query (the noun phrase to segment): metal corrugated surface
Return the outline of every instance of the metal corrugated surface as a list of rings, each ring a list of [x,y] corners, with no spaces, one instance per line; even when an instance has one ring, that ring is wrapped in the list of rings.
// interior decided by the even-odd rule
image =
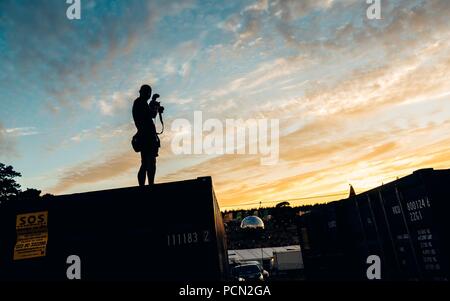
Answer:
[[[0,250],[0,277],[4,280],[66,280],[67,259],[68,255],[78,255],[81,260],[82,279],[87,280],[219,280],[228,276],[228,263],[225,234],[221,214],[215,197],[211,177],[193,180],[161,184],[143,188],[136,187],[58,196],[47,200],[20,202],[5,204],[0,208],[1,221]],[[13,260],[14,246],[16,242],[16,218],[18,214],[48,210],[48,240],[46,256],[32,259]]]
[[[299,226],[300,238],[310,236],[308,241],[301,242],[309,246],[309,251],[302,247],[306,273],[320,279],[366,279],[366,260],[369,255],[378,255],[381,259],[382,278],[388,280],[446,280],[450,279],[449,256],[450,225],[448,216],[450,197],[450,170],[437,170],[428,169],[415,172],[411,175],[347,199],[314,208],[312,212],[299,218]],[[326,228],[334,215],[336,222],[336,229]],[[344,264],[335,264],[339,260]],[[325,250],[324,246],[332,246]],[[313,270],[308,272],[308,266]]]
[[[342,263],[347,261],[343,260],[344,255],[338,235],[336,209],[338,203],[335,202],[327,205],[314,207],[311,211],[305,214],[300,217],[298,226],[300,243],[301,247],[306,279],[314,280],[317,279],[330,280],[342,275]]]

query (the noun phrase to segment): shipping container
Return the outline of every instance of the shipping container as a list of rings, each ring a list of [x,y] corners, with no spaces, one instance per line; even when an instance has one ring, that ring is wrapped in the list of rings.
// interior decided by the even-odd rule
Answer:
[[[389,212],[401,212],[396,214],[403,222],[403,236],[399,235],[393,237],[396,253],[402,258],[406,256],[406,260],[400,260],[400,273],[405,275],[407,279],[430,280],[448,280],[450,276],[449,258],[450,254],[449,244],[450,240],[450,224],[448,216],[450,208],[450,170],[442,170],[425,169],[416,172],[412,175],[399,180],[381,189],[381,197],[392,204],[385,209]],[[405,268],[405,262],[411,264]],[[389,193],[391,200],[385,195]],[[388,220],[391,228],[392,230],[391,220]],[[401,245],[408,245],[402,248]]]
[[[345,262],[341,242],[338,237],[336,225],[336,206],[339,204],[336,202],[325,205],[317,205],[307,212],[303,213],[298,219],[298,225],[299,237],[301,248],[301,254],[304,266],[305,276],[307,280],[332,280],[342,275],[342,263]]]
[[[152,186],[125,188],[58,196],[39,200],[9,202],[0,206],[0,280],[66,280],[68,268],[74,263],[69,256],[75,255],[81,260],[81,280],[219,280],[228,278],[228,258],[224,227],[210,176],[187,181],[158,184]]]
[[[449,259],[450,255],[449,240],[450,221],[448,217],[450,197],[450,170],[441,170],[425,169],[417,171],[410,175],[353,197],[314,208],[311,213],[301,216],[298,223],[305,266],[305,274],[321,279],[347,279],[358,280],[367,279],[367,258],[372,255],[378,256],[381,261],[382,280],[448,280],[450,276]],[[334,260],[341,260],[343,265],[336,264],[331,258],[330,254],[339,254]],[[331,231],[328,227],[334,214],[335,230]],[[324,246],[329,247],[326,252]]]

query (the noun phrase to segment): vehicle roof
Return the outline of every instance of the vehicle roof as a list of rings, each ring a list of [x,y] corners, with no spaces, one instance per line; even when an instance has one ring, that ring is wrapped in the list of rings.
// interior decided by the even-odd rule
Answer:
[[[234,267],[235,268],[241,267],[256,266],[259,268],[260,264],[254,263],[247,263],[245,264],[241,264]]]

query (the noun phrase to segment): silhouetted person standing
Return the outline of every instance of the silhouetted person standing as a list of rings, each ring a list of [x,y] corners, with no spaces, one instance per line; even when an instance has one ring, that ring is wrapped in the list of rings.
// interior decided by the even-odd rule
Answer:
[[[134,102],[132,111],[133,117],[137,130],[138,140],[141,147],[141,165],[138,174],[138,181],[140,186],[144,186],[147,174],[149,185],[153,185],[156,171],[156,156],[157,158],[160,144],[153,118],[157,117],[157,110],[151,108],[147,101],[151,98],[152,90],[149,85],[143,85],[139,90],[140,95]]]

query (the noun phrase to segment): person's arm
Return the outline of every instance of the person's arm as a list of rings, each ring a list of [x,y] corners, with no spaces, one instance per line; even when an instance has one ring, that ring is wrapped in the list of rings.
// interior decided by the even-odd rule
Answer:
[[[139,103],[135,103],[133,107],[133,117],[135,125],[138,131],[140,131],[144,130],[144,126],[145,110]]]

